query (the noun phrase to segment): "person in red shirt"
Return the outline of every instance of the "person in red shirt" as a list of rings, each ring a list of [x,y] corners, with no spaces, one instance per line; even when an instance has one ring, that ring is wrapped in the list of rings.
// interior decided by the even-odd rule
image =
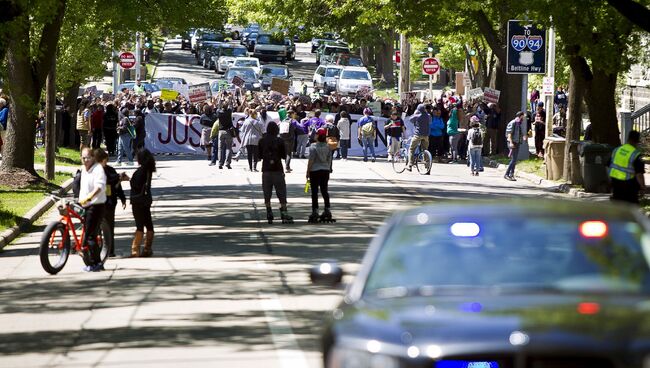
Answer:
[[[94,149],[100,148],[102,142],[103,136],[103,128],[104,110],[104,106],[100,104],[95,111],[91,114],[91,147]]]

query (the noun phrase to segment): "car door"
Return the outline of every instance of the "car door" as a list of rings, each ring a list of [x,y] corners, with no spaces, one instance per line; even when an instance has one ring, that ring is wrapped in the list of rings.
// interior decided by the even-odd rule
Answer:
[[[317,87],[321,87],[323,86],[323,82],[325,71],[326,68],[323,66],[319,66],[316,70],[314,74],[313,81],[314,86]]]

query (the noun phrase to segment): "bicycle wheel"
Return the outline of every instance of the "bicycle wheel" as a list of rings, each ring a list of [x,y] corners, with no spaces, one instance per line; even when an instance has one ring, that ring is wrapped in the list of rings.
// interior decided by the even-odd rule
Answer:
[[[70,237],[66,225],[61,222],[51,222],[45,229],[42,236],[39,249],[40,262],[44,270],[50,274],[54,275],[61,271],[68,259],[70,252]]]
[[[431,169],[432,165],[432,157],[429,151],[427,150],[423,150],[418,156],[416,163],[415,162],[418,172],[422,175],[426,175],[430,174]]]
[[[392,166],[394,171],[399,174],[405,171],[407,164],[407,151],[404,149],[400,149],[397,155],[393,156],[392,159]]]
[[[97,232],[96,241],[98,248],[101,263],[104,264],[107,260],[112,240],[112,232],[108,223],[104,220],[101,224]],[[90,265],[94,264],[91,256],[89,251],[84,251],[82,255],[83,260],[85,265]]]

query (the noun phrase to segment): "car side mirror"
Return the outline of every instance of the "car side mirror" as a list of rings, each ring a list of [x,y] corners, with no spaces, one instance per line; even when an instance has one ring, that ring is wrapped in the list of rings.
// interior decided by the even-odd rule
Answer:
[[[343,271],[341,267],[337,263],[332,261],[327,261],[329,262],[324,262],[311,268],[309,272],[311,282],[315,285],[321,285],[325,286],[334,287],[340,284],[342,280],[343,275]]]

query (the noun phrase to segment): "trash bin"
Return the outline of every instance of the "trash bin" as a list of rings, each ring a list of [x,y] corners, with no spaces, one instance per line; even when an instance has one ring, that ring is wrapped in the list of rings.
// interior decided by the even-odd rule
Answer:
[[[563,176],[564,159],[565,145],[565,138],[547,137],[544,142],[546,169],[546,179],[553,180],[560,180]]]
[[[586,143],[580,146],[580,161],[582,168],[582,174],[585,191],[593,193],[608,193],[610,190],[609,177],[607,167],[611,154],[613,148],[609,145],[592,143]]]

